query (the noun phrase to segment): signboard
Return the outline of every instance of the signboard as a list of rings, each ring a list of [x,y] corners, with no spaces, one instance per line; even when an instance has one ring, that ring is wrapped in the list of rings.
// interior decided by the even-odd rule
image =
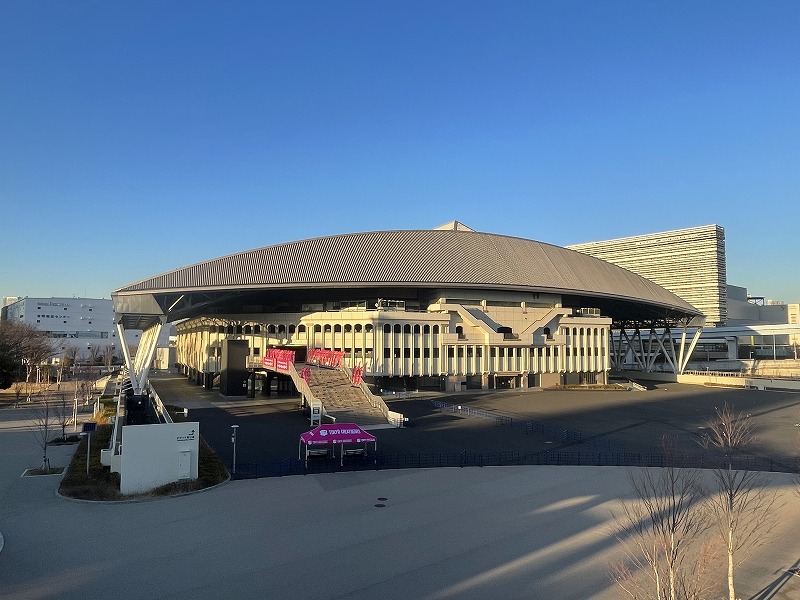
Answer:
[[[262,366],[269,369],[281,371],[289,371],[291,365],[295,360],[295,351],[275,348],[269,348],[266,352],[262,360]]]
[[[92,433],[96,431],[97,423],[95,422],[84,422],[82,426],[82,433],[87,434]]]
[[[323,424],[318,426],[312,430],[302,434],[299,439],[307,445],[318,445],[375,442],[377,438],[360,428],[357,424],[349,423],[341,423],[337,424]]]

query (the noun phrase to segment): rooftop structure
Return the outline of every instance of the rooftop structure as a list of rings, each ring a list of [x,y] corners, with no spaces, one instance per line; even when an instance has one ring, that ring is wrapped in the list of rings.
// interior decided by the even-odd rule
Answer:
[[[537,241],[472,231],[455,222],[441,229],[368,232],[331,236],[264,247],[176,269],[123,287],[112,294],[120,326],[146,328],[178,320],[178,360],[189,373],[201,374],[206,381],[220,371],[221,348],[226,340],[246,340],[250,360],[258,361],[268,347],[294,348],[301,357],[308,349],[319,348],[343,353],[345,366],[363,366],[365,382],[376,382],[399,377],[418,385],[486,388],[604,381],[614,359],[609,352],[610,327],[684,326],[703,315],[679,296],[632,272],[584,254]]]

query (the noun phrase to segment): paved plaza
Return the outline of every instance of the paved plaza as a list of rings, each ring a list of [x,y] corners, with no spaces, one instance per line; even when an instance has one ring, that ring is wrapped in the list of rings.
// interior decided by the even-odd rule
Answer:
[[[0,596],[11,599],[162,598],[435,599],[524,598],[612,600],[621,597],[608,578],[608,566],[621,552],[610,531],[621,499],[630,497],[626,468],[540,466],[385,470],[233,481],[200,493],[167,499],[118,503],[93,503],[67,500],[56,496],[59,476],[20,477],[26,468],[38,466],[40,458],[26,409],[0,409],[0,528],[4,545],[0,554]],[[799,394],[720,390],[672,385],[648,392],[599,393],[511,391],[494,394],[465,394],[440,400],[466,403],[524,418],[538,418],[611,439],[626,448],[650,447],[663,432],[676,432],[688,442],[721,400],[755,415],[761,435],[759,452],[788,454],[796,444]],[[239,424],[242,453],[282,452],[281,443],[296,453],[295,430],[279,434],[277,425],[307,429],[308,425],[292,399],[226,401],[179,378],[164,380],[165,401],[186,406],[221,452],[230,448],[229,424]],[[791,476],[773,473],[770,480],[784,498],[775,535],[740,567],[739,588],[742,598],[786,600],[800,598],[800,579],[788,577],[800,559],[800,505]],[[427,398],[391,402],[395,411],[403,404],[414,425],[406,430],[375,430],[380,445],[399,450],[434,443],[425,438],[439,434],[440,441],[458,448],[471,443],[524,445],[548,442],[478,419],[435,409]],[[74,446],[50,448],[52,464],[67,464]]]
[[[707,422],[715,416],[716,409],[728,404],[734,412],[752,415],[756,439],[750,451],[757,457],[788,457],[797,455],[799,446],[800,393],[735,389],[661,383],[650,391],[511,390],[493,392],[464,392],[452,395],[412,393],[402,400],[395,396],[386,396],[390,409],[409,417],[409,428],[375,430],[379,451],[395,454],[481,452],[524,452],[601,449],[616,452],[661,453],[663,436],[675,438],[682,453],[695,454],[704,452],[699,442]],[[299,435],[309,429],[309,421],[298,408],[298,399],[284,396],[225,400],[215,391],[192,385],[182,376],[162,376],[151,379],[164,402],[189,409],[188,420],[199,421],[202,434],[230,467],[232,457],[230,426],[237,423],[237,463],[274,461],[287,457],[297,457]],[[512,426],[497,426],[496,421],[436,407],[434,401],[479,410],[486,414],[512,418]],[[524,425],[531,422],[550,426],[550,434],[529,434]],[[580,432],[583,442],[566,441],[558,434],[563,431]]]

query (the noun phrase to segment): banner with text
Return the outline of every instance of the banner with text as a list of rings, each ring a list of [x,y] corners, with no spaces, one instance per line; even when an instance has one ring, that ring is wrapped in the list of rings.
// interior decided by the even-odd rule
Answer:
[[[289,370],[289,365],[295,362],[295,351],[275,348],[266,349],[265,355],[262,361],[262,365],[266,368],[285,372]]]

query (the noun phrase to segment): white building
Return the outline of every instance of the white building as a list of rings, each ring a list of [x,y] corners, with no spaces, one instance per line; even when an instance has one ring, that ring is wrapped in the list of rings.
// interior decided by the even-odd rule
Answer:
[[[575,245],[568,248],[596,257],[629,270],[671,291],[701,311],[706,317],[706,325],[721,325],[727,322],[726,265],[724,229],[717,224]]]
[[[2,320],[28,324],[43,330],[51,337],[59,341],[59,345],[56,349],[57,355],[62,355],[71,346],[78,349],[79,357],[86,357],[91,347],[102,351],[109,345],[113,348],[116,356],[121,358],[121,348],[117,333],[112,300],[106,299],[63,297],[37,298],[24,297],[14,299],[2,308]],[[127,344],[131,347],[138,346],[141,332],[137,330],[125,331]],[[169,330],[164,330],[157,346],[164,347],[169,345]]]

